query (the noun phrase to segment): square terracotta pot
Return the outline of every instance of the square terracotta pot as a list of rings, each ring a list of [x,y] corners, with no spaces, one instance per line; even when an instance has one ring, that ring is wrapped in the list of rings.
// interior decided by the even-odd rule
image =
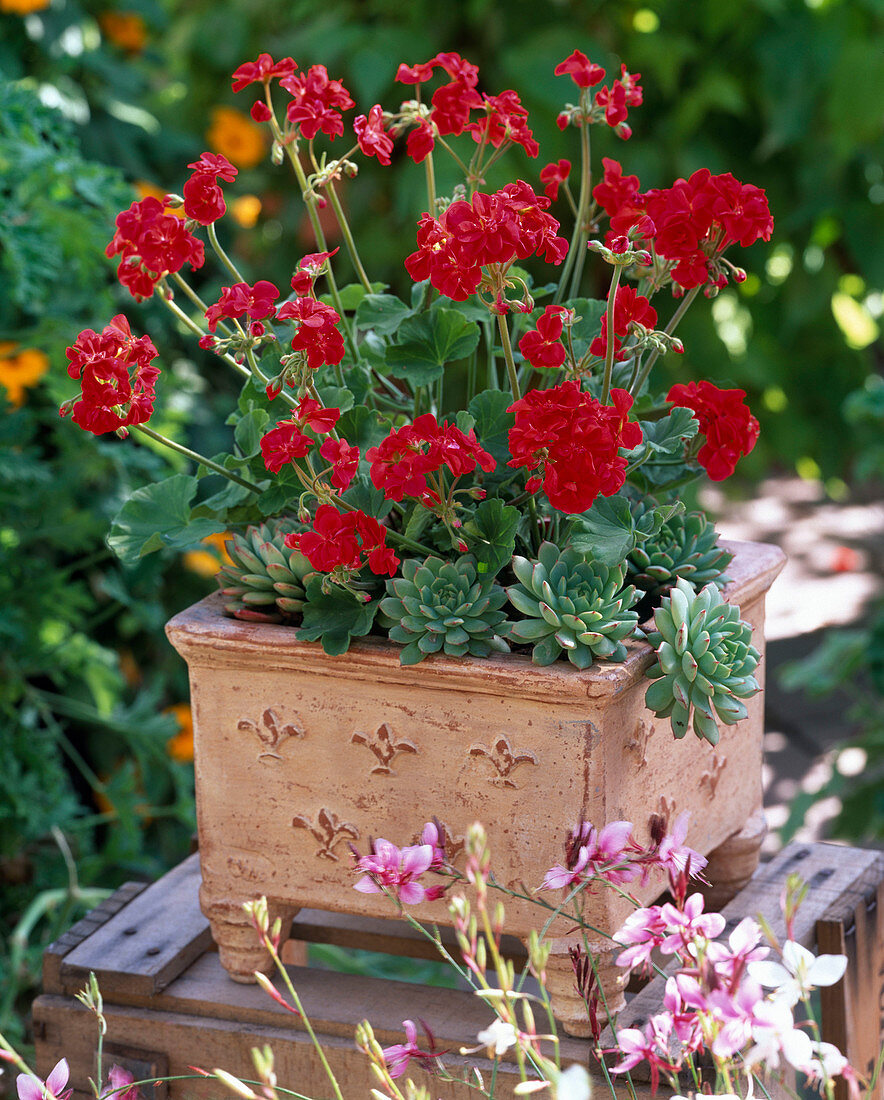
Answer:
[[[480,820],[487,828],[495,875],[503,883],[538,887],[547,868],[562,861],[566,833],[581,816],[596,825],[620,819],[632,820],[641,841],[654,813],[672,820],[685,809],[692,813],[687,843],[713,859],[709,874],[726,880],[724,893],[734,893],[756,866],[760,837],[763,696],[748,701],[749,717],[724,731],[717,749],[689,733],[681,743],[643,705],[652,650],[645,642],[629,642],[627,660],[579,671],[563,661],[542,669],[520,654],[468,660],[433,655],[415,667],[400,667],[398,646],[373,637],[354,644],[345,656],[328,657],[316,643],[298,642],[292,628],[243,622],[223,616],[221,595],[209,597],[170,620],[167,635],[189,665],[194,722],[197,811],[203,882],[200,899],[229,974],[247,982],[267,961],[241,911],[242,902],[264,894],[274,915],[286,917],[305,907],[391,917],[388,898],[354,891],[349,844],[367,854],[371,836],[410,844],[433,814],[444,824],[456,857],[470,823]],[[755,628],[754,644],[763,652],[764,595],[785,561],[779,548],[736,542],[725,596]],[[556,1013],[572,1032],[579,1031],[584,1009],[574,997],[567,949],[574,937],[554,943],[551,985]],[[585,918],[594,926],[614,932],[630,907],[611,890],[585,898]],[[530,903],[507,901],[507,932],[526,938],[544,915]],[[419,919],[450,924],[444,899],[414,909]],[[644,902],[662,889],[659,880],[635,891]],[[563,921],[552,933],[561,937],[569,926]]]

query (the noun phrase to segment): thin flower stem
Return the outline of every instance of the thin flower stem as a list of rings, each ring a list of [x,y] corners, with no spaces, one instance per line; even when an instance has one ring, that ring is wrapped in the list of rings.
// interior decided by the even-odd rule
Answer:
[[[240,477],[229,470],[200,454],[143,425],[132,425],[132,429],[154,440],[199,464],[256,493],[262,492],[260,486]]]
[[[208,308],[206,304],[181,276],[179,272],[172,273],[172,278],[193,304],[205,315]],[[232,331],[223,321],[219,321],[218,327],[224,335],[228,336],[232,335]]]
[[[585,243],[586,237],[583,226],[588,211],[590,192],[590,146],[589,123],[585,121],[580,128],[581,144],[581,181],[574,226],[567,256],[554,299],[555,304],[560,303],[563,297],[574,267],[581,240]],[[586,90],[581,90],[580,110],[585,114],[587,94]]]
[[[700,289],[698,285],[687,292],[664,330],[667,335],[671,335],[696,297]],[[647,379],[654,364],[660,355],[660,351],[655,348],[649,355],[638,377],[634,386],[630,388],[630,392],[633,397],[638,394]]]
[[[208,334],[182,311],[178,305],[164,292],[161,286],[160,298],[166,306],[181,323],[193,333],[201,338]],[[225,353],[218,356],[223,361],[243,376],[249,378],[251,372],[231,356]],[[168,291],[168,287],[164,288]]]
[[[621,265],[615,264],[606,307],[607,334],[606,350],[602,389],[600,398],[602,405],[607,404],[610,392],[615,350],[614,318],[616,295],[620,281],[622,270]]]
[[[261,370],[255,357],[253,349],[249,346],[246,346],[246,355],[251,369],[248,373],[260,381],[265,388],[269,384],[270,380]],[[297,406],[297,400],[283,388],[277,396],[291,407]]]
[[[521,395],[516,367],[514,361],[506,314],[498,312],[497,319],[510,386],[514,401],[518,401]]]
[[[233,278],[238,282],[245,282],[243,277],[218,240],[215,228],[214,223],[209,223],[207,227],[207,234],[210,242],[216,254]]]
[[[365,289],[367,293],[372,293],[372,287],[361,261],[349,224],[336,192],[333,181],[329,180],[326,189],[332,208],[335,214],[348,251],[360,282]]]
[[[435,173],[432,151],[426,157],[424,162],[428,200],[428,211],[431,216],[435,216],[436,204],[436,196]]]

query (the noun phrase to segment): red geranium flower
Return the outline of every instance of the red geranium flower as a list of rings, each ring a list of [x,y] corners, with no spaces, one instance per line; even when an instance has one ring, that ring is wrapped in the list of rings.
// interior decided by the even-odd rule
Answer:
[[[571,168],[571,162],[565,158],[548,164],[541,170],[539,175],[540,181],[546,185],[544,190],[545,194],[551,201],[555,201],[558,197],[559,188],[568,178]]]
[[[107,256],[121,255],[121,260],[117,272],[119,281],[139,300],[151,296],[155,285],[163,275],[179,271],[188,262],[193,270],[202,267],[204,260],[204,245],[186,229],[183,219],[163,213],[163,204],[152,196],[132,204],[116,218],[116,231],[106,250]]]
[[[346,440],[329,438],[324,441],[319,450],[320,455],[333,466],[331,481],[332,485],[343,491],[349,487],[357,471],[360,455],[359,448],[350,445]]]
[[[209,331],[214,332],[220,317],[235,318],[246,316],[256,321],[272,316],[275,311],[275,301],[279,296],[279,289],[267,280],[259,280],[254,286],[244,283],[239,283],[223,288],[219,301],[208,308],[206,314]]]
[[[232,75],[233,79],[232,90],[237,93],[252,83],[268,83],[273,78],[293,75],[297,67],[293,59],[288,57],[274,63],[271,55],[262,52],[255,62],[247,62],[240,65]]]
[[[226,206],[221,189],[217,182],[218,178],[230,183],[236,178],[238,171],[224,156],[205,151],[198,160],[188,165],[194,172],[183,186],[184,209],[187,216],[204,225],[212,224],[226,213]]]
[[[354,572],[367,563],[372,572],[395,574],[399,561],[392,549],[385,545],[386,529],[372,517],[358,510],[341,513],[331,504],[322,504],[317,510],[312,530],[301,534],[285,535],[285,546],[297,549],[306,556],[315,569],[329,573],[338,568]]]
[[[630,322],[635,322],[648,329],[654,329],[657,323],[657,312],[650,304],[648,299],[638,294],[636,288],[629,286],[618,286],[614,303],[614,358],[619,361],[625,358],[625,353],[621,352],[622,342],[618,337],[626,336]],[[607,312],[601,317],[601,334],[591,342],[589,349],[592,355],[604,358],[607,352]]]
[[[340,81],[329,78],[326,66],[314,65],[307,72],[286,76],[280,82],[281,86],[292,94],[292,99],[287,108],[287,116],[290,122],[299,127],[301,135],[308,140],[312,140],[320,130],[332,139],[344,133],[343,119],[340,112],[353,107],[354,103],[347,90]]]
[[[262,437],[260,445],[266,468],[277,473],[282,467],[295,459],[306,456],[317,440],[303,433],[307,427],[318,435],[328,434],[335,426],[340,416],[340,409],[324,407],[317,400],[305,395],[299,402],[288,420],[278,421],[276,427]]]
[[[601,66],[589,61],[588,57],[580,51],[575,49],[573,53],[555,68],[554,75],[570,75],[577,86],[581,88],[587,88],[598,84],[605,76],[605,70]]]
[[[697,456],[699,462],[706,470],[711,480],[719,481],[731,476],[740,457],[751,452],[759,436],[759,423],[744,403],[745,391],[738,389],[722,390],[706,380],[697,382],[672,386],[665,400],[675,405],[689,408],[694,412],[706,441]]]
[[[317,369],[325,364],[333,365],[341,362],[345,353],[344,340],[336,325],[340,322],[340,316],[333,308],[310,297],[304,297],[283,304],[277,314],[277,320],[293,320],[298,322],[298,328],[291,342],[292,350],[306,352],[308,366],[312,369]]]
[[[145,423],[152,414],[155,398],[155,383],[161,371],[151,363],[159,353],[148,336],[133,338],[127,318],[121,314],[113,318],[100,334],[90,329],[80,333],[74,345],[66,350],[69,377],[81,380],[81,396],[65,403],[60,410],[62,417],[70,413],[75,424],[95,434],[102,434],[132,425]]]
[[[519,349],[532,366],[539,369],[558,369],[565,360],[566,352],[561,340],[563,325],[562,315],[568,311],[564,307],[552,305],[546,307],[536,323],[536,328],[525,333],[519,341]]]
[[[354,128],[361,151],[367,156],[376,156],[382,165],[387,166],[391,163],[390,155],[393,149],[393,141],[383,129],[383,111],[381,105],[377,104],[370,109],[368,116],[360,115],[354,121]]]
[[[628,422],[627,416],[633,402],[625,390],[611,390],[612,405],[605,405],[581,391],[579,382],[572,380],[546,390],[532,390],[509,408],[515,415],[515,422],[509,433],[509,448],[513,457],[507,465],[537,471],[527,482],[526,488],[532,492],[542,485],[551,504],[566,513],[580,513],[589,508],[598,495],[609,496],[617,492],[624,484],[627,461],[619,453],[620,448],[633,449],[642,441],[639,425]]]

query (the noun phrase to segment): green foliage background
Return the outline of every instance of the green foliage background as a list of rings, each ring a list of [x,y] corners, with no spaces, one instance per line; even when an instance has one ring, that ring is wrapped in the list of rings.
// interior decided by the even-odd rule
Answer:
[[[878,329],[884,280],[884,154],[880,105],[884,98],[884,4],[879,0],[559,0],[555,3],[473,0],[444,5],[428,0],[225,0],[53,0],[48,8],[24,16],[0,11],[0,338],[47,351],[54,366],[23,409],[0,408],[0,642],[0,892],[0,972],[14,974],[0,1002],[0,1028],[9,1028],[35,985],[40,948],[84,907],[79,888],[110,887],[134,873],[153,874],[182,854],[192,819],[188,768],[169,759],[164,746],[177,727],[160,709],[187,696],[182,670],[161,635],[167,615],[207,589],[168,555],[124,572],[104,549],[109,519],[137,486],[171,472],[165,461],[140,445],[85,436],[57,418],[57,403],[72,392],[62,351],[82,327],[100,327],[121,309],[163,349],[162,428],[209,454],[218,450],[223,390],[155,303],[138,307],[116,288],[103,253],[115,213],[132,200],[131,181],[141,178],[174,191],[203,147],[209,110],[220,103],[248,110],[250,95],[232,96],[228,74],[261,51],[325,65],[351,89],[359,109],[396,103],[395,68],[452,48],[479,65],[486,91],[516,87],[529,109],[542,156],[505,164],[534,183],[543,163],[576,153],[553,120],[574,87],[551,70],[576,47],[615,72],[621,60],[642,74],[646,103],[629,118],[636,133],[627,144],[605,133],[593,155],[615,157],[646,186],[664,186],[704,165],[766,188],[776,220],[775,239],[746,256],[751,278],[706,309],[697,307],[680,330],[688,353],[673,366],[671,382],[699,375],[744,387],[763,424],[761,441],[740,472],[754,478],[779,468],[847,478],[864,440],[841,412],[846,397],[882,368]],[[407,295],[402,259],[410,248],[423,193],[423,171],[406,163],[392,176],[372,164],[346,189],[345,200],[372,277]],[[298,256],[313,249],[288,175],[267,163],[240,175],[235,191],[260,195],[264,212],[255,230],[229,241],[248,276],[285,283]],[[111,9],[141,15],[148,37],[141,51],[121,49],[102,32],[100,16]],[[73,890],[54,828],[73,850],[80,880]],[[134,652],[144,680],[127,685],[119,655]],[[65,901],[30,916],[36,899],[60,888]]]

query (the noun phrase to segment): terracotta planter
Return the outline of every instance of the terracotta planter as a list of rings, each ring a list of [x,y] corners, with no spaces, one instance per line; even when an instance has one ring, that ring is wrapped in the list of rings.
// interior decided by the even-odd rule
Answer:
[[[435,656],[414,667],[400,667],[397,647],[381,639],[363,640],[342,657],[328,657],[317,644],[298,642],[291,628],[242,622],[222,616],[220,596],[211,596],[175,617],[166,627],[170,640],[189,664],[194,720],[198,826],[203,878],[201,903],[230,976],[244,982],[267,963],[241,910],[242,902],[265,893],[273,916],[289,917],[301,906],[390,917],[388,899],[354,891],[348,843],[367,853],[370,837],[384,836],[399,845],[411,843],[432,814],[443,822],[456,851],[470,823],[479,819],[488,830],[495,872],[500,881],[538,886],[547,868],[562,860],[566,832],[581,816],[596,824],[629,818],[644,839],[651,815],[693,811],[687,843],[714,859],[710,875],[726,880],[732,893],[753,871],[763,830],[758,823],[761,798],[763,703],[760,695],[749,702],[749,717],[725,730],[717,750],[692,735],[675,743],[667,721],[657,719],[642,705],[652,653],[647,643],[631,642],[626,661],[578,671],[563,662],[541,669],[520,655],[468,661]],[[764,595],[785,561],[778,548],[739,542],[725,593],[755,628],[755,645],[763,651]],[[574,937],[555,942],[550,982],[557,1016],[576,1033],[584,1011],[575,998],[567,949]],[[589,923],[614,931],[630,906],[607,890],[585,901]],[[507,905],[507,931],[524,938],[543,922],[538,908],[511,900]],[[450,924],[444,900],[416,909],[420,919]],[[659,880],[636,892],[648,902],[661,890]]]

